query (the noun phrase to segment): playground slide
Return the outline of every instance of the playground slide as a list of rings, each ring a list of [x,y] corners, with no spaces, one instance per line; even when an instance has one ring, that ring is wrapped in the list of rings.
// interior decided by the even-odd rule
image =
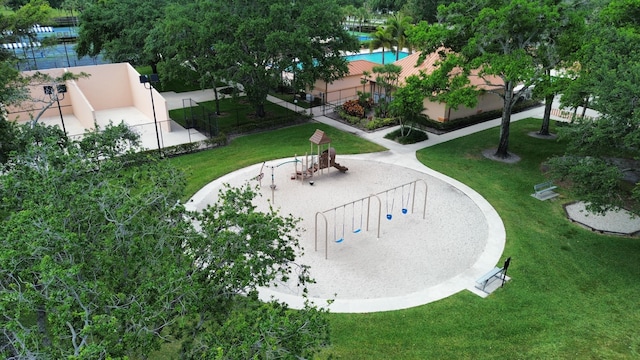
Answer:
[[[349,169],[348,168],[340,165],[339,163],[335,163],[334,161],[333,166],[333,167],[337,168],[339,171],[344,173],[345,172]]]

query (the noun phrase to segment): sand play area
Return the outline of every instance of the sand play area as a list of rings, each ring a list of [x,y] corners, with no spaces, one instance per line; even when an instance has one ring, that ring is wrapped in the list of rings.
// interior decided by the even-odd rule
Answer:
[[[393,310],[416,306],[440,299],[466,289],[473,291],[475,280],[499,263],[505,241],[504,228],[495,210],[479,195],[465,185],[436,173],[414,161],[408,165],[392,156],[360,155],[345,156],[338,154],[336,161],[349,170],[343,173],[334,168],[315,172],[313,177],[290,179],[294,174],[302,169],[303,157],[280,159],[248,167],[227,175],[207,185],[197,193],[187,205],[193,209],[201,209],[214,202],[223,183],[238,186],[247,181],[258,184],[254,178],[262,171],[260,195],[255,201],[259,209],[266,209],[270,201],[284,214],[291,214],[302,219],[301,245],[305,249],[296,262],[310,266],[315,283],[308,286],[310,299],[317,305],[325,306],[330,298],[333,302],[328,307],[333,312],[368,312]],[[303,303],[299,288],[291,282],[261,290],[261,298],[268,299],[273,297],[286,302],[293,308],[301,308]]]

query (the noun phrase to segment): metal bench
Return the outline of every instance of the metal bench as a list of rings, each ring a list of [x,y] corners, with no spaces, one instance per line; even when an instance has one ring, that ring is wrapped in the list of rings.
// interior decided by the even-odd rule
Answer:
[[[552,190],[558,187],[554,185],[552,181],[548,181],[538,184],[534,185],[534,193],[532,196],[542,201],[550,199],[560,195]]]
[[[506,276],[507,270],[510,264],[511,258],[512,257],[508,257],[505,261],[503,267],[496,267],[491,270],[484,275],[476,281],[476,288],[477,288],[485,292],[488,292],[485,290],[487,285],[497,279],[502,279],[502,287],[506,280]]]

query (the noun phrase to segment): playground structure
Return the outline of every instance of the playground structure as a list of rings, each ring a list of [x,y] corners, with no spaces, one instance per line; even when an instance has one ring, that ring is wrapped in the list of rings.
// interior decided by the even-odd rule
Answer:
[[[335,149],[331,147],[331,139],[321,130],[317,129],[310,138],[310,146],[311,162],[308,161],[307,155],[305,155],[306,163],[307,166],[303,166],[304,171],[296,172],[296,178],[303,179],[309,177],[313,177],[316,172],[320,169],[320,174],[324,174],[324,169],[327,169],[328,174],[332,166],[344,173],[349,169],[335,162],[336,154]],[[314,155],[314,145],[316,146],[317,162],[316,159],[316,155]]]
[[[268,160],[264,167],[263,187],[257,188],[259,195],[253,200],[257,211],[268,211],[272,208],[300,219],[296,234],[303,251],[296,255],[296,263],[310,267],[312,277],[316,280],[303,292],[294,276],[260,289],[260,298],[266,301],[273,297],[295,309],[302,309],[306,298],[337,313],[386,311],[412,307],[438,300],[466,289],[476,291],[475,281],[501,259],[505,234],[497,215],[483,198],[455,182],[448,182],[446,177],[433,176],[428,172],[399,165],[394,158],[377,158],[368,154],[341,156],[337,160],[349,167],[349,172],[344,175],[333,169],[330,176],[316,178],[316,184],[312,186],[288,179],[294,168],[294,162],[275,169],[277,204],[272,204],[268,178],[270,173],[267,165],[274,165],[295,159],[292,153],[290,158]],[[235,187],[241,186],[260,173],[262,161],[216,180],[200,191],[185,206],[195,210],[204,209],[215,201],[219,190],[226,184]],[[379,202],[372,197],[370,207],[369,230],[366,229],[367,201],[359,202],[323,214],[327,221],[325,225],[322,215],[318,215],[317,248],[314,252],[314,222],[317,211],[324,211],[378,193]],[[395,188],[395,205],[393,187],[410,182],[423,178],[429,187],[427,212],[424,221],[421,211],[425,188],[420,182],[410,194],[408,186]],[[412,205],[405,202],[415,196],[415,213],[411,214]],[[377,215],[380,219],[380,240],[376,240],[377,230]],[[388,205],[392,220],[386,219]],[[402,207],[407,209],[406,216],[401,213]],[[302,158],[298,153],[298,159],[304,161],[304,147]],[[325,226],[329,235],[325,239]]]
[[[318,252],[318,244],[319,220],[321,217],[324,221],[325,247],[325,259],[328,259],[329,238],[329,220],[325,214],[333,213],[333,236],[335,243],[342,243],[346,238],[347,218],[347,214],[351,209],[351,233],[356,234],[361,233],[363,225],[367,225],[364,230],[368,232],[370,228],[371,208],[371,201],[374,197],[377,201],[377,231],[376,240],[380,239],[382,211],[382,203],[381,196],[384,194],[386,208],[385,218],[390,221],[393,219],[393,212],[398,190],[400,191],[401,207],[400,212],[404,215],[415,212],[415,198],[418,182],[425,184],[422,214],[422,220],[426,219],[426,207],[428,191],[428,186],[425,180],[418,179],[411,182],[407,183],[349,202],[343,204],[327,210],[316,212],[315,219],[314,239],[315,243],[315,251]],[[366,223],[363,223],[365,209],[364,204],[366,201]],[[357,213],[359,216],[359,221],[357,227],[356,224]],[[341,226],[341,236],[337,237]],[[391,201],[388,199],[391,193]],[[339,222],[339,218],[343,219]]]
[[[327,168],[327,175],[329,172],[329,168],[333,167],[344,173],[349,169],[343,166],[335,161],[336,155],[336,150],[330,146],[331,141],[322,130],[317,129],[310,139],[311,147],[311,153],[305,153],[303,160],[298,159],[297,153],[294,155],[294,159],[280,163],[276,165],[266,166],[271,169],[271,182],[270,186],[272,203],[275,203],[275,190],[277,186],[275,183],[275,169],[283,165],[290,163],[294,163],[294,171],[291,176],[291,180],[300,179],[302,184],[305,179],[309,179],[310,186],[314,184],[313,178],[315,173],[319,170],[322,175]],[[258,181],[261,187],[264,176],[264,170],[266,162],[263,162],[259,174],[250,179]],[[314,145],[317,145],[317,155],[314,154]],[[301,165],[299,170],[298,164]],[[325,149],[323,145],[327,145]]]

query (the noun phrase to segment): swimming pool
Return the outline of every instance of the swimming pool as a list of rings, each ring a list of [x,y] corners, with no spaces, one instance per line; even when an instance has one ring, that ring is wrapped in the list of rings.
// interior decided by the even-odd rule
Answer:
[[[376,52],[372,53],[363,53],[354,55],[344,56],[349,61],[361,60],[365,60],[377,63],[382,65],[382,52]],[[396,55],[390,51],[386,50],[384,53],[384,63],[387,64],[392,63],[396,61]],[[400,52],[398,59],[401,59],[409,55],[407,52]]]

